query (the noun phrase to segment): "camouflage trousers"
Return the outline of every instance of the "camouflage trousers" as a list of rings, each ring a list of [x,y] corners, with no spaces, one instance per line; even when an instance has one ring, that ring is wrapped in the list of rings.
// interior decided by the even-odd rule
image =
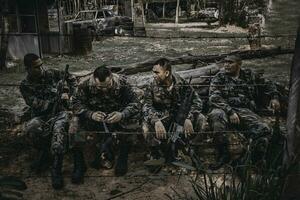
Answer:
[[[268,143],[270,139],[272,131],[268,125],[262,121],[261,117],[259,116],[249,109],[245,108],[233,108],[234,112],[239,116],[240,121],[240,125],[232,125],[229,121],[229,117],[223,110],[219,109],[214,109],[208,114],[208,118],[210,126],[214,133],[214,138],[216,141],[216,143],[223,144],[230,144],[231,142],[229,138],[225,132],[233,128],[241,132],[244,137],[248,139],[252,139],[253,145],[251,146],[254,150],[253,154],[261,154],[260,156],[264,156],[262,154],[265,154],[267,149]]]
[[[142,124],[143,134],[146,142],[149,147],[157,146],[163,142],[164,142],[156,137],[154,125],[147,121],[144,121]],[[202,114],[201,113],[193,117],[192,122],[194,130],[196,133],[200,133],[203,131],[206,124],[206,117]],[[167,118],[161,121],[164,125],[167,132],[170,128],[170,127],[174,121],[173,118]]]
[[[33,144],[34,147],[38,149],[50,149],[52,154],[62,154],[66,151],[68,138],[67,132],[69,119],[69,113],[63,111],[58,113],[56,117],[49,119],[45,117],[36,117],[25,123],[25,128],[24,132],[28,135]],[[53,123],[52,131],[50,134],[51,126]]]

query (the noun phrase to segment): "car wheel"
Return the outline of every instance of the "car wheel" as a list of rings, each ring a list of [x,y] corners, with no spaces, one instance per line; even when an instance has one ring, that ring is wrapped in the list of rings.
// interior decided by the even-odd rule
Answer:
[[[125,32],[122,26],[119,26],[115,27],[115,34],[119,36],[124,36],[125,34]]]

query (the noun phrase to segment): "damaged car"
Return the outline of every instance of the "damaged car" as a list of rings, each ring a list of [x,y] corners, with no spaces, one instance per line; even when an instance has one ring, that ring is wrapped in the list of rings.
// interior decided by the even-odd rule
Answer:
[[[124,35],[131,34],[133,30],[133,23],[130,17],[124,16],[119,16],[115,14],[110,10],[106,9],[102,9],[100,10],[87,10],[81,11],[76,15],[74,19],[64,22],[67,23],[72,23],[74,27],[75,26],[83,26],[89,28],[93,36],[110,35]]]

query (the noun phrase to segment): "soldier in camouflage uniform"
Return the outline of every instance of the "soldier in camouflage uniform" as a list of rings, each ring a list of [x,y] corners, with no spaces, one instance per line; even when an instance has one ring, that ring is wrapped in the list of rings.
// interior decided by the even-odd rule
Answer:
[[[70,113],[67,112],[70,97],[75,93],[77,82],[75,77],[70,75],[66,75],[66,81],[68,84],[68,91],[63,91],[61,98],[62,98],[61,104],[54,111],[54,106],[58,101],[57,97],[58,87],[59,84],[65,84],[61,82],[65,76],[64,72],[51,69],[46,70],[42,67],[43,62],[36,54],[27,54],[24,58],[24,63],[27,73],[27,77],[21,82],[20,89],[22,95],[26,103],[29,107],[32,119],[25,124],[25,131],[29,136],[34,145],[39,151],[39,156],[37,161],[31,166],[39,173],[45,166],[49,157],[49,148],[54,157],[52,171],[52,184],[55,189],[60,189],[63,185],[63,180],[61,171],[63,159],[63,155],[66,146],[68,122]],[[53,128],[49,126],[53,124]]]
[[[223,164],[229,161],[227,146],[229,142],[224,131],[231,127],[236,128],[241,131],[245,137],[253,139],[254,143],[253,148],[254,148],[253,157],[255,161],[264,161],[263,157],[265,153],[269,138],[271,134],[271,130],[267,124],[263,122],[261,118],[255,113],[258,101],[256,101],[259,93],[269,96],[270,102],[270,108],[277,110],[281,107],[278,100],[278,92],[274,84],[260,77],[249,69],[241,69],[242,62],[240,58],[236,56],[230,56],[225,59],[224,70],[220,71],[211,81],[209,96],[209,103],[211,107],[211,110],[208,116],[210,124],[214,133],[214,140],[219,153],[219,162],[211,168],[218,168]]]
[[[153,68],[154,78],[153,82],[151,82],[149,87],[146,89],[143,109],[142,109],[144,118],[143,125],[143,134],[150,150],[150,160],[157,160],[164,156],[167,162],[173,162],[176,158],[176,153],[169,152],[168,138],[167,133],[172,125],[176,120],[176,116],[179,115],[178,110],[182,106],[187,94],[192,94],[192,98],[190,99],[191,103],[187,116],[184,116],[183,132],[188,136],[195,132],[194,131],[198,132],[202,131],[205,125],[205,117],[201,114],[202,108],[202,102],[198,95],[195,91],[192,93],[193,89],[186,81],[177,74],[172,72],[170,61],[164,58],[160,58],[155,64]]]
[[[124,76],[112,73],[110,69],[104,66],[101,66],[96,69],[93,74],[80,83],[78,88],[78,92],[74,100],[74,109],[75,113],[79,118],[79,125],[84,128],[82,129],[105,132],[106,126],[109,131],[124,131],[123,128],[127,121],[139,112],[140,104],[136,95],[131,86],[127,82]],[[113,146],[113,137],[109,133],[104,135],[99,133],[99,152],[96,153],[96,157],[93,165],[95,168],[99,168],[99,164],[106,168],[111,168],[113,165],[114,155]],[[128,135],[118,135],[116,139],[119,141],[118,146],[119,152],[115,167],[115,174],[118,176],[124,175],[127,171],[127,166],[128,154],[130,146],[128,138]],[[77,144],[84,142],[85,136],[77,132]]]

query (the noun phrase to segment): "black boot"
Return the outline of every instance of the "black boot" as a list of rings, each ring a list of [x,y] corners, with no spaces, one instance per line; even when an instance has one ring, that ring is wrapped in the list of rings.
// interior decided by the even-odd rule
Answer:
[[[213,170],[216,170],[220,168],[225,164],[229,163],[230,161],[230,156],[228,150],[228,144],[226,136],[225,137],[222,133],[214,138],[214,142],[216,146],[217,152],[218,150],[217,162],[213,164],[212,164],[208,167]]]
[[[150,153],[149,160],[144,163],[144,164],[149,172],[152,173],[158,173],[161,169],[165,162],[165,159],[162,158],[162,154],[159,146],[153,146],[151,147],[150,148]]]
[[[63,187],[63,178],[62,173],[63,155],[61,154],[57,154],[59,155],[55,155],[53,159],[53,164],[51,172],[52,183],[52,187],[57,190],[62,189]]]
[[[72,183],[75,184],[79,184],[84,182],[84,175],[86,171],[86,166],[83,153],[81,149],[74,149],[73,151],[74,167],[72,175]]]
[[[36,160],[34,161],[33,162],[30,167],[32,171],[34,171],[38,174],[39,174],[47,170],[50,164],[50,155],[49,150],[44,149],[40,149],[38,153],[38,156]]]
[[[118,176],[122,176],[126,174],[128,170],[128,156],[130,148],[130,145],[126,144],[121,144],[120,146],[119,153],[116,164],[115,169],[115,175]]]
[[[101,147],[97,147],[95,158],[93,162],[91,163],[91,167],[95,168],[96,169],[100,169],[101,167],[107,169],[112,169],[113,167],[114,159],[114,155],[112,147],[113,145],[113,141],[112,137],[110,137],[106,139],[104,143],[99,146]]]

